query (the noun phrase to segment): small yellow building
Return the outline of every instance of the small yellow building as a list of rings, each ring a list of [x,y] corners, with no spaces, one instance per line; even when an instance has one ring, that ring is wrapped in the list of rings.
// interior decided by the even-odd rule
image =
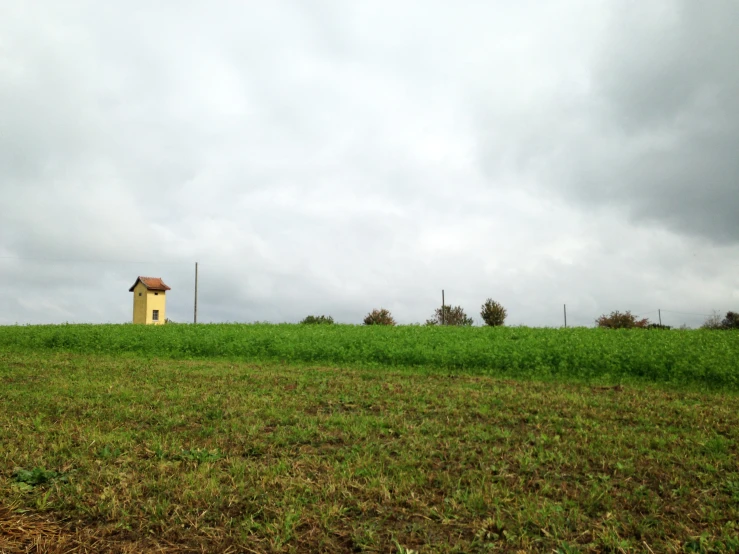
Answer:
[[[171,290],[170,287],[163,283],[162,279],[157,277],[149,277],[139,276],[134,284],[129,290],[133,295],[133,324],[163,324],[166,319],[166,291]]]

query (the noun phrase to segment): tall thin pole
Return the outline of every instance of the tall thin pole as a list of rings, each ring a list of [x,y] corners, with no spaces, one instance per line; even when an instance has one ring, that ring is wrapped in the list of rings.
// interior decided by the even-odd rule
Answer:
[[[197,322],[197,318],[198,288],[198,264],[196,261],[195,266],[195,276],[194,299],[194,324],[198,323]]]
[[[566,308],[566,304],[564,304],[564,326],[566,329],[567,325],[567,317]]]
[[[442,319],[442,325],[445,325],[445,303],[444,290],[442,290],[442,310],[441,315],[442,313],[441,321]]]
[[[659,325],[662,326],[661,313],[661,309],[658,309]]]

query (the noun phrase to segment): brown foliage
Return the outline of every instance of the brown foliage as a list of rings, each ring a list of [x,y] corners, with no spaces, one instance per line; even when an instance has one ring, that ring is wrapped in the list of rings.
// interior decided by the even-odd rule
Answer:
[[[385,325],[392,326],[397,325],[389,310],[382,308],[380,309],[375,309],[366,316],[362,322],[366,325]]]
[[[599,327],[616,329],[623,328],[646,328],[650,325],[648,319],[646,318],[640,320],[629,311],[622,313],[618,311],[614,311],[607,315],[603,315],[596,319],[596,322]]]
[[[440,325],[463,326],[471,326],[473,323],[473,319],[468,317],[461,306],[443,306],[443,313],[441,308],[437,308],[432,318],[426,321],[426,325]]]
[[[507,310],[499,303],[489,298],[488,298],[482,306],[480,315],[486,325],[491,326],[500,326],[504,325],[504,322],[507,315]]]

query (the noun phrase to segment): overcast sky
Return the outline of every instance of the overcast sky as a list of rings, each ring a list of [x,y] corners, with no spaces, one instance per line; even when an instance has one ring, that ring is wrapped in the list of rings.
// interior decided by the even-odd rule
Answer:
[[[331,314],[339,322],[358,323],[371,308],[388,307],[400,323],[422,322],[431,316],[445,288],[448,304],[461,305],[479,322],[480,304],[490,296],[507,306],[510,324],[562,325],[562,304],[567,303],[569,324],[590,326],[600,313],[626,309],[656,319],[660,307],[665,324],[699,326],[705,314],[739,308],[739,3],[734,0],[380,1],[318,1],[113,2],[0,1],[0,323],[129,322],[133,311],[130,287],[138,275],[161,276],[170,287],[167,316],[181,323],[192,319],[194,261],[200,261],[199,321],[296,321],[309,314]]]

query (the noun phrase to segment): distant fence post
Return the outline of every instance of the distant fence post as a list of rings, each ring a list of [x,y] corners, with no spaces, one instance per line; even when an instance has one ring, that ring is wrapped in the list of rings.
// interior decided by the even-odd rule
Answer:
[[[195,274],[194,297],[194,324],[198,323],[197,322],[197,314],[198,292],[198,264],[196,261],[195,266]]]
[[[444,291],[442,288],[442,303],[441,320],[441,324],[445,326],[445,300]]]

